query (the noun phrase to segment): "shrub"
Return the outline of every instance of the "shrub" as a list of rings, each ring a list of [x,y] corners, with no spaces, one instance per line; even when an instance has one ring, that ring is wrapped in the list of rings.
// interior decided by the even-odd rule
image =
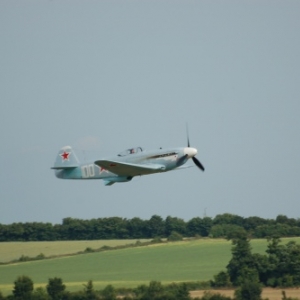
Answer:
[[[35,259],[40,260],[45,259],[46,258],[44,254],[42,253],[41,253],[35,257]]]
[[[231,300],[231,298],[220,294],[221,293],[217,293],[205,292],[203,297],[200,299],[205,300]]]
[[[102,250],[111,250],[112,248],[112,247],[105,245],[100,248]]]
[[[91,253],[95,251],[91,248],[91,247],[87,247],[84,251],[86,253]]]
[[[137,240],[135,244],[135,246],[141,246],[143,243],[139,240]]]
[[[151,241],[151,243],[162,243],[162,241],[160,237],[154,237]]]
[[[23,255],[19,258],[20,263],[21,262],[25,262],[30,260],[30,257]]]
[[[175,231],[173,231],[168,238],[168,241],[181,241],[183,240],[183,236],[177,232]]]

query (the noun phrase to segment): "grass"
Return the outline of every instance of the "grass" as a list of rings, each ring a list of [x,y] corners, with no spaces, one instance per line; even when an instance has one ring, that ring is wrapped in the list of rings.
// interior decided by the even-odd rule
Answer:
[[[112,284],[116,287],[134,287],[141,284],[147,284],[152,280],[156,280],[165,283],[185,281],[199,281],[210,280],[216,274],[225,268],[229,261],[231,256],[231,242],[220,239],[201,239],[185,242],[181,242],[151,245],[146,247],[139,247],[85,254],[74,256],[5,265],[0,266],[0,290],[6,294],[11,292],[14,280],[21,275],[27,275],[34,281],[35,287],[40,286],[45,286],[49,278],[56,277],[60,277],[66,285],[68,290],[72,291],[77,290],[82,290],[84,285],[88,280],[92,280],[96,289],[100,289],[104,287],[108,284]],[[264,253],[267,245],[267,240],[253,240],[251,244],[255,253]],[[300,241],[299,237],[292,239],[284,239],[285,242],[292,240]],[[107,241],[104,242],[108,245]]]

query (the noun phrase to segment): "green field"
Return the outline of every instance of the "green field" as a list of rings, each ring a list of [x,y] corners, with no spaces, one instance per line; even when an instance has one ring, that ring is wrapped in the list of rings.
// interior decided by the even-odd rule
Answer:
[[[47,284],[49,278],[56,277],[60,277],[66,285],[68,290],[82,290],[84,285],[88,280],[92,280],[96,289],[100,289],[104,287],[108,284],[112,284],[116,287],[134,287],[143,283],[147,284],[152,280],[156,280],[164,283],[184,281],[199,281],[212,279],[215,274],[224,269],[231,257],[231,242],[220,239],[201,239],[199,240],[159,244],[148,246],[85,254],[74,256],[5,265],[0,266],[0,290],[5,294],[10,293],[15,279],[20,275],[27,275],[34,281],[35,287]],[[267,240],[253,240],[251,243],[253,248],[253,252],[260,253],[264,253],[267,244]],[[299,242],[299,238],[283,239],[286,242],[290,240],[295,240]],[[108,246],[108,240],[104,242]],[[15,243],[11,243],[12,249]]]

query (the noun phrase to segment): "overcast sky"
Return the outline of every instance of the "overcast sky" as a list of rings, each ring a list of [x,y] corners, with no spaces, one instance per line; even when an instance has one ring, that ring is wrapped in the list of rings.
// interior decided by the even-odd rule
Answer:
[[[273,218],[280,214],[295,218],[300,216],[300,1],[175,1],[134,1],[80,1],[76,0],[30,1],[1,0],[0,6],[0,224],[32,221],[59,223],[66,217],[85,219],[119,216],[125,218],[139,217],[146,220],[153,215],[180,217],[184,219],[230,213],[245,217],[254,216]],[[114,155],[130,147],[139,146],[149,149],[186,146],[185,122],[189,124],[191,145],[199,150],[197,157],[207,169],[204,173],[195,168],[142,177],[129,182],[106,187],[101,180],[73,181],[57,179],[51,169],[59,149],[67,145],[72,146],[80,160],[86,161]]]

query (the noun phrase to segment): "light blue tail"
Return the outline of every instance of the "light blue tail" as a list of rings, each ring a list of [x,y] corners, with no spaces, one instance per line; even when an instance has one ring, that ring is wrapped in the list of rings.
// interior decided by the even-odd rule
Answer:
[[[67,169],[75,168],[79,166],[79,162],[77,157],[75,154],[75,153],[70,146],[66,146],[62,148],[59,151],[54,164],[54,168],[53,166],[52,169],[60,170]]]

